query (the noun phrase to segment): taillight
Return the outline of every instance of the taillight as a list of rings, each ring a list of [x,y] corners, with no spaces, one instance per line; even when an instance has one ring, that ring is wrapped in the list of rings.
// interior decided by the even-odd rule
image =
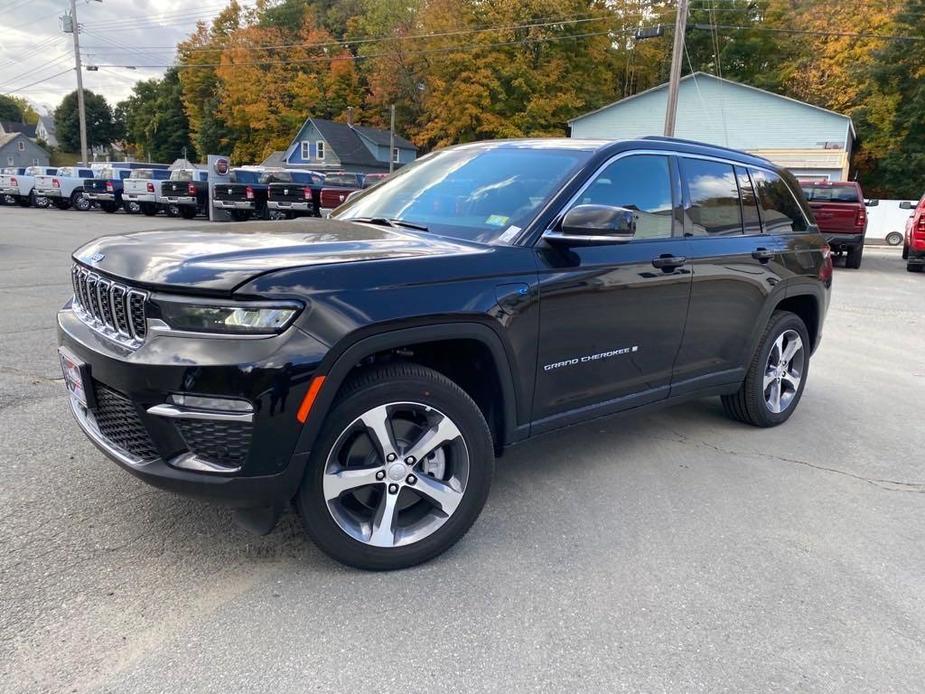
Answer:
[[[864,208],[857,210],[856,226],[860,227],[864,226],[866,219],[866,214]]]
[[[106,181],[105,186],[105,190],[108,192],[114,192],[114,190],[113,183],[110,181]]]
[[[12,177],[11,176],[10,181],[11,186],[16,187],[18,186],[18,182],[16,177]]]
[[[309,187],[305,187],[303,190],[305,200],[311,200],[312,198],[312,189]]]
[[[53,187],[56,188],[60,188],[60,183],[59,179],[55,178],[53,178],[52,183]]]
[[[190,182],[189,184],[188,182],[188,195],[192,196],[196,196],[196,188],[194,184]]]
[[[823,261],[819,269],[818,278],[825,283],[830,282],[833,275],[833,263],[831,249],[827,244],[823,249]]]
[[[254,192],[252,187],[251,186],[247,186],[245,191],[245,195],[246,199],[251,200],[255,199],[254,198]]]
[[[146,186],[147,192],[152,193],[156,192],[155,191],[155,190],[153,182],[147,182]]]

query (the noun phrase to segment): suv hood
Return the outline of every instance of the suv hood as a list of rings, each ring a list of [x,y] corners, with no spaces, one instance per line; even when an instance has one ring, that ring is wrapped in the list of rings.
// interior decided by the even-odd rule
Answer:
[[[148,231],[99,238],[80,248],[72,254],[75,260],[102,273],[139,285],[219,292],[228,292],[260,274],[288,268],[376,260],[485,252],[479,246],[397,229],[329,219],[311,219],[285,222],[259,222],[216,225],[209,229]]]

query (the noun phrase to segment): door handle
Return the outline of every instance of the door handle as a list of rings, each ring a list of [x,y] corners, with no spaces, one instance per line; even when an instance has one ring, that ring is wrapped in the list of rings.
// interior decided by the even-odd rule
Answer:
[[[753,251],[751,255],[755,259],[765,263],[772,259],[776,253],[772,250],[760,247]]]
[[[670,254],[663,254],[651,260],[653,267],[661,269],[673,269],[682,266],[687,262],[687,258],[683,256],[677,256]]]

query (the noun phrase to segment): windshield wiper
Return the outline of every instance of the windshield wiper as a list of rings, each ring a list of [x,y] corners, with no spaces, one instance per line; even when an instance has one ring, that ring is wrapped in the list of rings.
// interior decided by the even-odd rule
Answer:
[[[428,227],[424,225],[395,218],[375,217],[356,217],[344,221],[350,221],[374,224],[396,228],[400,227],[404,227],[422,231],[429,231]]]

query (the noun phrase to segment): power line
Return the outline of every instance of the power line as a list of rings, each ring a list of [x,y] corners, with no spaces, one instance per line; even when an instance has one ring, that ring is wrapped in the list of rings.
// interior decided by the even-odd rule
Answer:
[[[240,66],[289,65],[318,62],[357,61],[393,55],[390,53],[383,52],[374,54],[356,56],[351,54],[308,58],[295,60],[239,62],[198,64],[139,65],[101,64],[97,67],[122,68],[168,68],[175,67],[179,69],[222,67],[223,65]],[[621,30],[610,30],[561,36],[530,39],[515,40],[490,44],[444,47],[414,51],[408,51],[406,55],[475,51],[491,48],[525,44],[542,43],[618,34],[633,34],[636,28]]]
[[[12,90],[8,90],[3,93],[10,94],[25,90],[35,85],[43,83],[72,71],[74,71],[74,67],[70,67],[62,71],[36,81],[30,83]]]
[[[718,29],[731,30],[754,30],[775,33],[839,37],[851,37],[888,40],[913,41],[925,41],[925,36],[919,36],[884,34],[860,32],[801,30],[797,29],[765,27],[755,25],[751,26],[694,24],[690,28],[711,31],[714,26]]]

